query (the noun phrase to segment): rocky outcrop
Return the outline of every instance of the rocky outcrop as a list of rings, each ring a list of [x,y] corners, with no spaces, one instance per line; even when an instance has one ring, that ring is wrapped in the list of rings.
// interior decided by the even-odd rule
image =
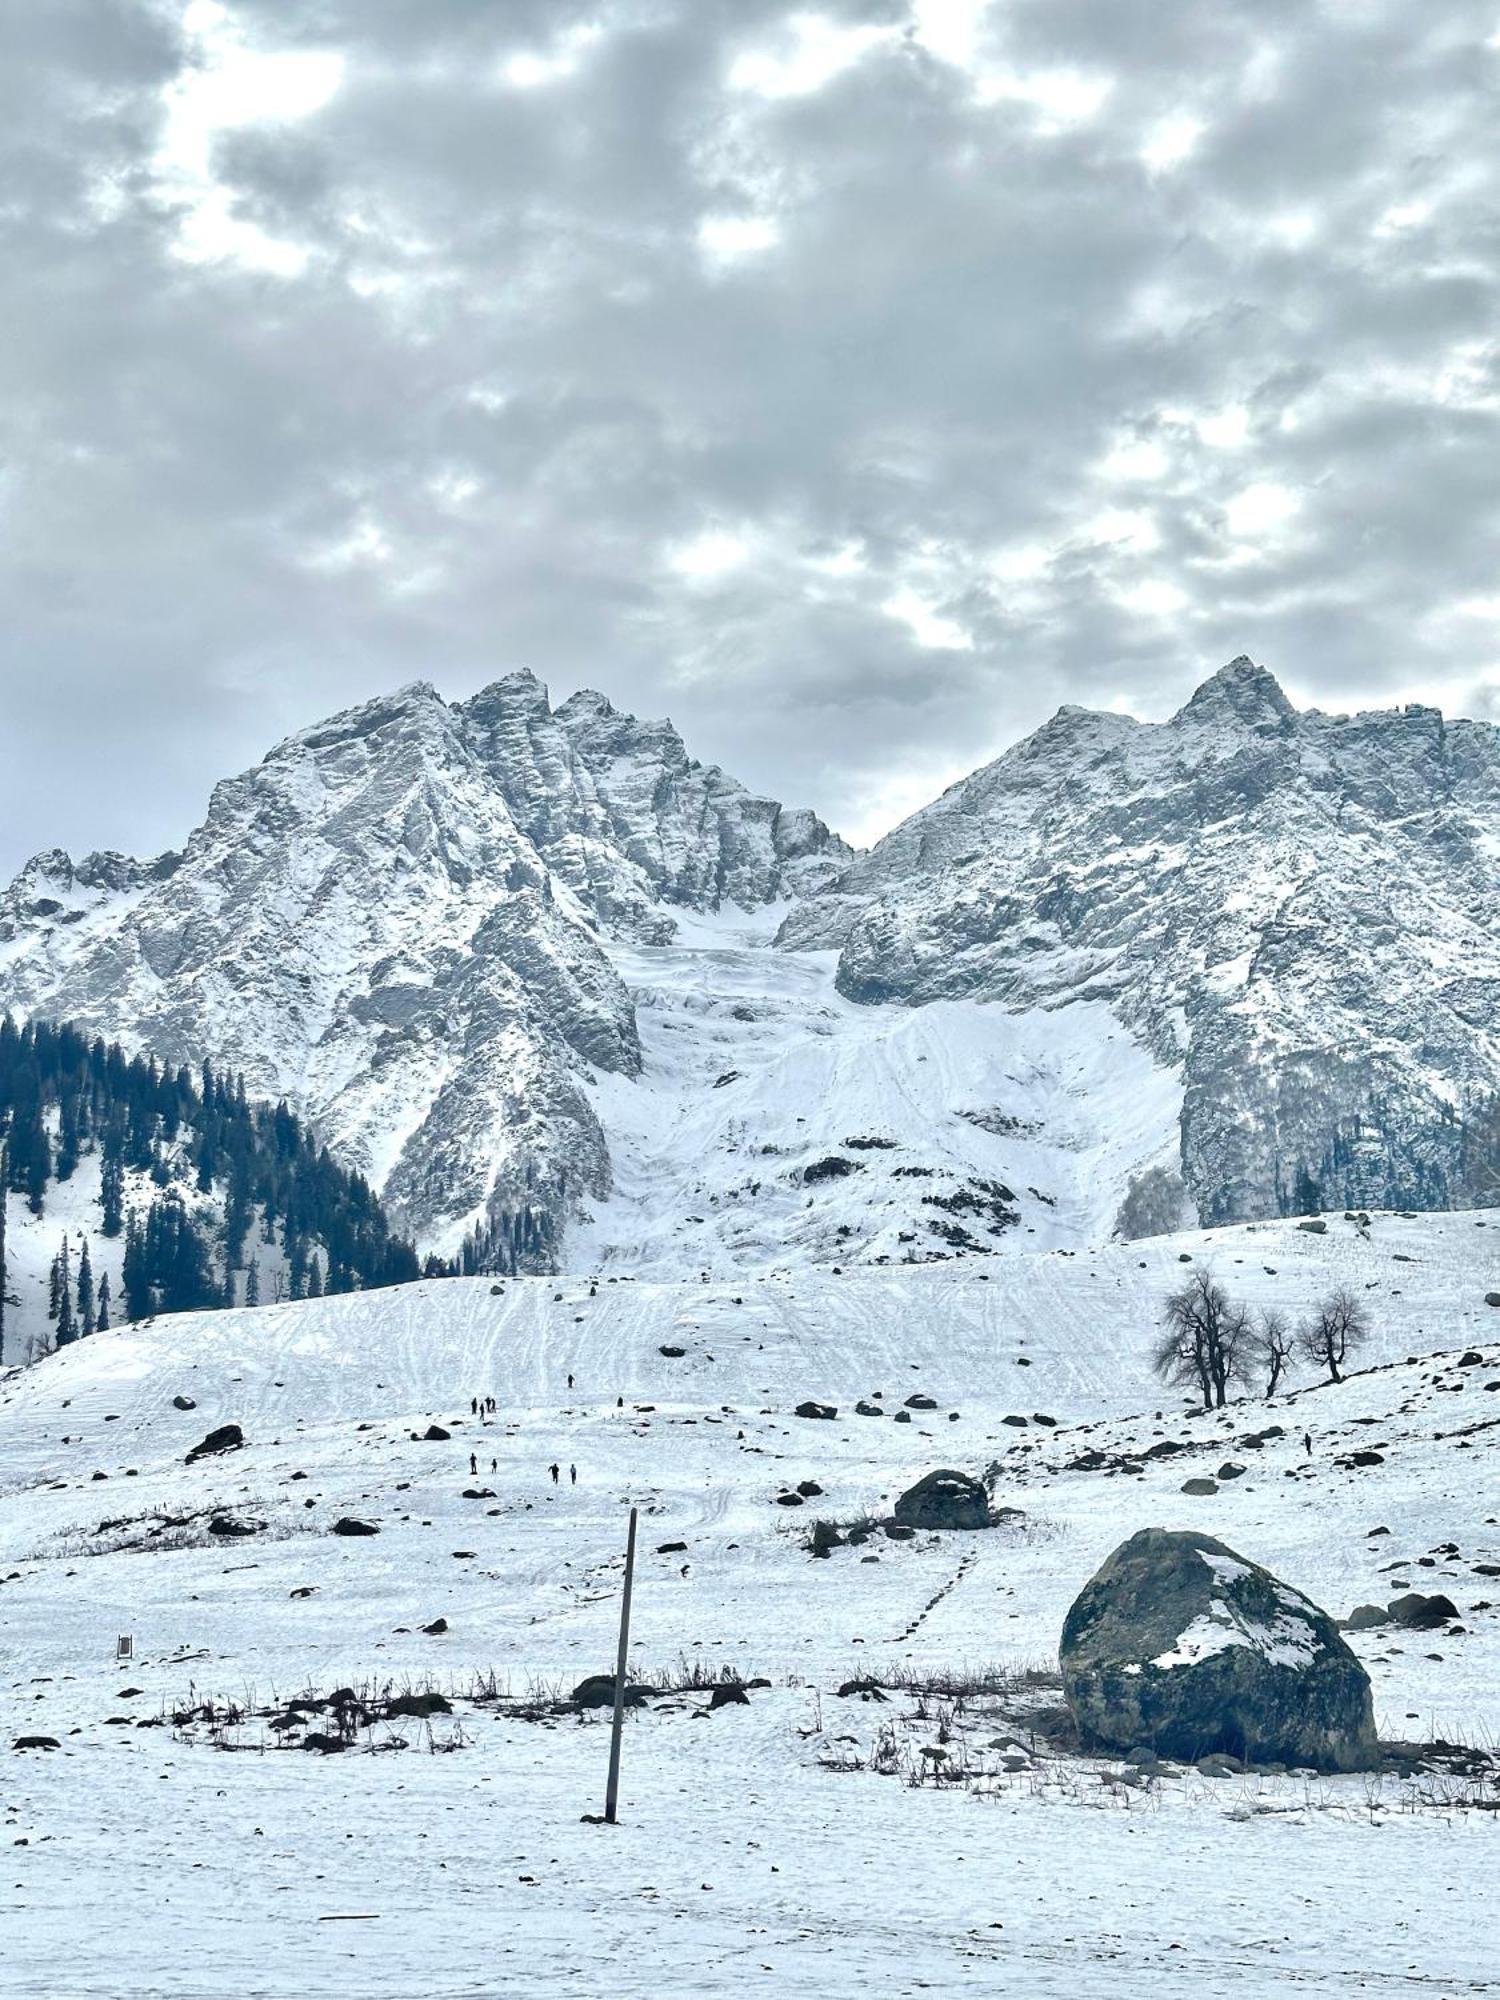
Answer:
[[[794,907],[781,930],[784,945],[839,947],[838,987],[852,1001],[917,1003],[974,995],[1015,1011],[1103,1001],[1153,1056],[1181,1073],[1180,1174],[1204,1223],[1270,1214],[1293,1202],[1298,1164],[1317,1169],[1337,1138],[1337,1205],[1439,1206],[1452,1197],[1457,1145],[1450,1107],[1470,1092],[1500,1086],[1500,729],[1418,708],[1348,717],[1296,712],[1268,671],[1241,657],[1213,676],[1172,720],[1158,726],[1072,707],[908,821],[844,870],[831,892]]]
[[[1084,1747],[1121,1752],[1139,1747],[1191,1761],[1212,1753],[1325,1770],[1351,1770],[1371,1767],[1377,1753],[1369,1680],[1330,1617],[1295,1590],[1209,1536],[1151,1528],[1140,1531],[1115,1550],[1074,1601],[1064,1625],[1059,1653],[1065,1693]]]

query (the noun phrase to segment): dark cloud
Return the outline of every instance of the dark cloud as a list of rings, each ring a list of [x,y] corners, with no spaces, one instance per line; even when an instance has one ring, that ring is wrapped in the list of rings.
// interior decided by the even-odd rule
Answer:
[[[1496,162],[1490,110],[1500,48],[1467,0],[1259,0],[1195,9],[1113,0],[833,5],[816,14],[752,0],[506,0],[239,0],[52,0],[0,13],[0,632],[0,870],[40,844],[160,846],[191,824],[213,779],[334,706],[417,676],[458,695],[515,664],[677,721],[697,753],[856,829],[909,807],[1069,699],[1168,712],[1207,668],[1248,649],[1326,706],[1425,694],[1485,714],[1500,680]]]

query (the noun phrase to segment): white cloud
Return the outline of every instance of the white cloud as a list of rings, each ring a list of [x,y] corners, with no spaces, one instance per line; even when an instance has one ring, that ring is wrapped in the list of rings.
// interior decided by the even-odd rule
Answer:
[[[266,50],[251,48],[229,8],[214,0],[191,0],[181,19],[195,60],[164,89],[161,139],[153,164],[159,192],[178,213],[176,253],[189,263],[232,262],[290,279],[305,270],[310,254],[305,245],[275,237],[234,211],[232,194],[216,178],[214,150],[220,135],[259,125],[291,124],[307,120],[331,101],[343,80],[344,60],[337,52],[312,49]]]
[[[1202,442],[1217,449],[1228,449],[1237,447],[1247,442],[1250,427],[1248,410],[1242,405],[1226,405],[1216,411],[1202,415],[1195,420],[1197,435]]]
[[[1190,113],[1176,112],[1161,119],[1150,129],[1140,149],[1140,159],[1152,172],[1165,172],[1181,164],[1192,155],[1207,128],[1204,121]]]
[[[1108,481],[1122,483],[1152,482],[1161,479],[1167,471],[1169,462],[1167,451],[1159,441],[1125,436],[1114,443],[1100,462],[1098,468],[1099,475]]]
[[[713,267],[728,267],[761,255],[775,247],[780,239],[780,231],[776,222],[769,217],[753,215],[718,214],[703,217],[698,224],[697,241],[705,260]]]
[[[668,567],[681,577],[694,581],[712,581],[731,573],[747,562],[752,547],[747,536],[722,529],[705,529],[697,535],[670,548],[667,555]]]
[[[968,651],[974,646],[972,636],[954,620],[943,615],[934,606],[909,587],[902,587],[888,597],[881,607],[886,615],[905,626],[917,644],[925,650]]]
[[[1125,609],[1144,616],[1168,617],[1184,609],[1189,601],[1188,594],[1176,584],[1167,579],[1149,578],[1115,592],[1116,601]]]
[[[743,51],[731,64],[728,75],[729,88],[769,98],[797,97],[818,92],[880,45],[888,45],[894,38],[895,30],[874,25],[846,26],[814,13],[791,16],[781,46]]]
[[[1224,511],[1226,524],[1231,535],[1238,539],[1253,539],[1272,535],[1289,523],[1298,512],[1301,504],[1298,493],[1275,481],[1259,481],[1246,487],[1227,503]]]

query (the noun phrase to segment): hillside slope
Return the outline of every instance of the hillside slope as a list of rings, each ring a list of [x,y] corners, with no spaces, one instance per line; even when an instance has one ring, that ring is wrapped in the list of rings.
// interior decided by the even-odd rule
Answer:
[[[700,1992],[848,1994],[851,1976],[888,1991],[893,1953],[914,1988],[1102,1995],[1399,1990],[1414,1960],[1440,1991],[1485,1992],[1489,1963],[1433,1885],[1483,1870],[1495,1825],[1397,1781],[1174,1778],[1142,1794],[1014,1741],[938,1702],[840,1700],[843,1681],[1045,1663],[1069,1599],[1114,1543],[1147,1522],[1207,1528],[1341,1614],[1406,1587],[1451,1593],[1460,1618],[1441,1633],[1356,1633],[1384,1733],[1489,1741],[1500,1724],[1500,1538],[1492,1480],[1500,1425],[1497,1215],[1233,1228],[1079,1257],[1049,1251],[904,1272],[804,1273],[724,1285],[483,1279],[169,1321],[91,1339],[0,1385],[0,1685],[17,1726],[61,1746],[9,1761],[5,1821],[12,1838],[2,1990],[107,1995],[177,1981],[202,1994],[603,1993],[649,1994],[668,1976]],[[1373,1300],[1379,1330],[1368,1373],[1204,1418],[1163,1397],[1143,1365],[1156,1305],[1186,1256],[1203,1256],[1252,1303],[1295,1306],[1340,1281]],[[603,1784],[603,1728],[524,1712],[613,1658],[625,1502],[643,1508],[632,1658],[637,1672],[765,1677],[745,1707],[705,1715],[702,1695],[677,1693],[630,1720],[620,1829],[579,1828]],[[993,1469],[995,1497],[1025,1511],[1011,1528],[806,1554],[809,1515],[851,1520],[937,1464]],[[445,1691],[453,1716],[394,1732],[386,1755],[304,1756],[261,1720],[223,1721],[226,1703],[265,1712],[342,1687]],[[863,1768],[883,1726],[911,1745],[967,1745],[992,1773],[978,1797]],[[109,1945],[67,1921],[77,1883],[109,1872]],[[1143,1884],[1143,1836],[1154,1873],[1234,1884],[1184,1910]],[[220,1422],[243,1424],[244,1449],[186,1466],[186,1452]],[[1207,1498],[1181,1488],[1230,1457],[1246,1469]],[[792,1414],[806,1395],[838,1404],[832,1422]],[[341,1516],[379,1529],[361,1540],[329,1532]],[[822,1489],[799,1509],[777,1501],[809,1479]],[[208,1530],[215,1515],[250,1531],[230,1541]],[[494,1394],[499,1411],[482,1424],[470,1398]],[[853,1413],[878,1391],[885,1420]]]

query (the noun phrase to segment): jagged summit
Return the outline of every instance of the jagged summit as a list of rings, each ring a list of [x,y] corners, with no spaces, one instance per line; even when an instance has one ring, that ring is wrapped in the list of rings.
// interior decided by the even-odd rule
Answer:
[[[1168,722],[1151,725],[1071,707],[889,835],[843,872],[830,893],[795,908],[781,931],[784,945],[839,947],[839,990],[865,1003],[983,997],[1015,1012],[1101,1000],[1157,1060],[1177,1067],[1184,1081],[1179,1172],[1205,1221],[1275,1213],[1301,1161],[1314,1166],[1364,1125],[1379,1131],[1371,1182],[1405,1202],[1440,1202],[1455,1173],[1456,1107],[1500,1082],[1500,730],[1418,709],[1336,716],[1296,711],[1270,672],[1242,655],[1212,675]]]
[[[1285,724],[1296,712],[1272,673],[1246,655],[1239,655],[1203,682],[1173,718],[1174,723],[1190,721],[1214,723],[1232,717],[1252,726]]]
[[[244,1074],[252,1092],[289,1098],[386,1197],[401,1225],[448,1246],[466,1224],[515,1232],[541,1260],[578,1197],[610,1188],[609,1148],[587,1089],[595,1073],[636,1074],[642,1061],[632,1002],[604,947],[608,936],[666,941],[680,909],[754,908],[819,884],[849,856],[817,818],[755,796],[718,769],[694,764],[670,724],[642,723],[587,694],[552,710],[544,684],[522,669],[454,705],[421,680],[349,708],[284,739],[256,766],[219,784],[183,853],[148,863],[47,852],[26,865],[0,901],[0,1006],[74,1020],[174,1063],[211,1061]]]

